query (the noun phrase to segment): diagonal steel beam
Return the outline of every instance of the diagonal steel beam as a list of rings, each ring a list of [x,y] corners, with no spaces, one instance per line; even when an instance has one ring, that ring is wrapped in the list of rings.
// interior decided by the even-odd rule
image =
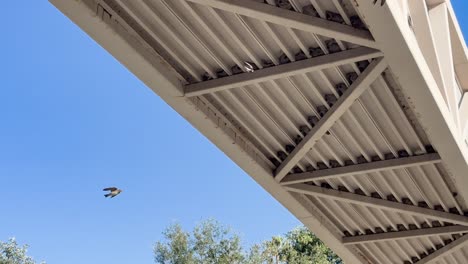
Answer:
[[[440,249],[416,262],[414,263],[417,264],[425,264],[436,263],[442,258],[467,245],[468,239],[468,235],[465,235],[460,238],[443,247]]]
[[[240,0],[187,0],[189,1],[245,16],[265,21],[279,25],[296,29],[320,35],[345,41],[363,46],[374,48],[378,48],[377,44],[373,39],[371,34],[364,30],[356,29],[350,26],[341,24],[323,19],[279,8],[273,6],[252,1]]]
[[[384,55],[379,51],[374,49],[363,47],[357,48],[322,56],[299,61],[262,69],[249,73],[243,73],[213,80],[192,84],[185,86],[185,96],[190,97],[244,86],[269,80],[282,78],[286,77],[325,69],[339,66],[359,61],[372,59]]]
[[[447,235],[468,232],[468,226],[446,226],[442,227],[426,228],[414,230],[401,231],[393,232],[389,232],[377,234],[364,235],[348,237],[343,237],[342,242],[346,245],[367,243],[374,242],[381,242],[389,240],[409,239],[416,238],[438,235]]]
[[[281,181],[286,175],[306,154],[334,124],[351,106],[370,86],[383,71],[387,68],[387,64],[383,58],[379,58],[371,63],[366,69],[352,84],[329,110],[318,123],[305,137],[275,171],[275,177],[277,181]]]
[[[382,199],[375,198],[357,194],[330,189],[320,187],[306,184],[296,184],[284,186],[288,191],[326,198],[338,201],[346,202],[358,205],[381,209],[396,212],[419,216],[430,219],[453,223],[461,225],[468,226],[468,217],[427,208],[424,208],[412,205],[405,204]]]
[[[281,182],[282,185],[287,185],[307,182],[315,180],[323,180],[332,178],[377,172],[385,170],[398,169],[437,163],[441,162],[440,156],[436,153],[432,153],[430,154],[394,159],[353,165],[342,167],[326,169],[310,172],[290,174],[285,177]]]

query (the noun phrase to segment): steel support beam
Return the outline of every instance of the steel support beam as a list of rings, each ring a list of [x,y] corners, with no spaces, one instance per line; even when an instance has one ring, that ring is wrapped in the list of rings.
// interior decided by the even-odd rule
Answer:
[[[185,88],[185,96],[190,97],[206,94],[248,85],[275,79],[283,78],[295,75],[322,70],[352,63],[359,61],[372,59],[384,55],[379,51],[374,49],[363,47],[361,47],[340,52],[285,64],[267,68],[248,73],[243,73],[213,80],[187,85]]]
[[[387,8],[377,8],[368,0],[355,0],[355,7],[367,24],[371,25],[370,29],[380,48],[384,53],[391,72],[388,76],[388,81],[397,80],[396,89],[400,89],[408,102],[407,104],[417,115],[417,119],[427,134],[432,144],[442,158],[446,167],[454,180],[459,194],[464,200],[468,199],[468,178],[466,174],[468,170],[468,149],[465,143],[460,137],[460,131],[447,107],[436,81],[428,65],[411,28],[409,27],[407,17],[402,13],[398,1],[387,1]]]
[[[464,39],[463,34],[450,1],[446,1],[447,6],[449,15],[449,20],[451,40],[453,58],[455,69],[456,74],[458,78],[459,83],[464,92],[468,92],[468,75],[465,73],[468,72],[468,48]]]
[[[461,133],[462,137],[467,138],[468,138],[468,96],[468,92],[465,92],[462,97],[462,98],[459,109],[461,118],[462,117],[466,117],[460,119],[461,123],[460,122]]]
[[[275,171],[275,177],[277,181],[281,181],[287,174],[306,154],[322,137],[334,124],[352,105],[370,86],[383,71],[387,68],[387,64],[383,58],[379,58],[371,63],[366,69],[338,100],[336,104],[334,104],[318,123],[305,137]]]
[[[427,228],[414,230],[400,231],[392,232],[388,232],[377,234],[364,235],[348,237],[343,237],[343,244],[347,245],[368,243],[375,242],[381,242],[391,240],[409,239],[439,235],[447,235],[468,232],[468,226],[445,226],[443,227]]]
[[[467,245],[468,239],[468,235],[464,235],[464,236],[456,240],[431,254],[424,258],[414,263],[417,264],[426,264],[435,263],[440,260],[442,258]]]
[[[458,103],[456,93],[458,88],[456,82],[454,64],[449,24],[448,9],[445,2],[430,9],[429,14],[432,30],[435,36],[434,41],[437,53],[439,54],[439,61],[442,72],[442,77],[444,80],[445,92],[447,99],[447,103],[456,124],[459,126],[459,118]]]
[[[440,156],[436,153],[432,153],[430,154],[394,159],[353,165],[342,167],[326,169],[310,172],[291,174],[287,175],[281,182],[282,185],[287,185],[308,182],[316,180],[323,180],[332,178],[377,172],[386,170],[399,169],[410,167],[437,163],[441,162]]]
[[[435,35],[431,27],[430,20],[426,4],[424,1],[408,1],[408,6],[409,6],[412,19],[413,23],[413,29],[416,37],[419,43],[419,47],[424,55],[426,61],[442,94],[445,96],[446,85],[445,85],[442,71],[440,61],[440,56],[437,52],[434,40],[435,39],[434,35]]]
[[[306,184],[296,184],[284,186],[288,191],[306,194],[318,197],[328,198],[333,200],[350,203],[358,205],[370,207],[417,216],[419,216],[430,219],[448,222],[461,225],[468,226],[468,217],[427,208],[424,208],[412,205],[405,204],[382,199],[375,198],[357,194],[330,189],[320,187]]]
[[[334,38],[367,47],[378,48],[370,33],[363,30],[359,30],[352,27],[296,12],[294,12],[254,1],[238,0],[187,0],[192,2],[226,11],[276,24],[282,26],[288,27],[331,38]]]

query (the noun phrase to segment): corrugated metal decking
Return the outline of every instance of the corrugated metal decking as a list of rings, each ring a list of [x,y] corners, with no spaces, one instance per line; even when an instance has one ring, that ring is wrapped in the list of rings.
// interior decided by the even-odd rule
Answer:
[[[426,50],[437,53],[438,40],[428,48],[418,41],[430,23],[422,24],[424,16],[439,16],[437,8],[444,8],[448,24],[456,25],[449,2],[439,1],[408,7],[403,0],[374,5],[372,0],[313,0],[267,1],[241,0],[81,0],[51,0],[55,5],[86,31],[219,147],[344,259],[346,263],[468,263],[468,235],[467,180],[466,147],[463,134],[466,116],[453,114],[453,95],[449,92],[442,96],[450,82],[437,77],[436,71],[444,68],[428,59],[429,66],[420,63],[427,54]],[[433,115],[435,120],[427,121],[430,113],[422,106],[421,99],[414,98],[408,83],[415,80],[431,84],[417,87],[434,95],[434,86],[441,97],[427,102],[428,106],[436,109],[443,118]],[[409,53],[408,57],[399,56],[393,44],[384,41],[388,37],[403,42],[401,54]],[[403,71],[407,67],[419,67],[411,81]],[[388,36],[376,30],[389,26]],[[412,10],[412,21],[406,15],[394,16]],[[461,61],[450,73],[455,77]],[[447,125],[435,129],[436,121]],[[440,76],[447,78],[447,74],[441,71]]]

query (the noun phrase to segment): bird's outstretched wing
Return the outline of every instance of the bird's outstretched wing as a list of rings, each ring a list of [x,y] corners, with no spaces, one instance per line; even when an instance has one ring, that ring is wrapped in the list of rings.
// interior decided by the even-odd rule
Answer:
[[[107,187],[109,188],[104,188],[103,191],[114,191],[118,189],[115,187]]]

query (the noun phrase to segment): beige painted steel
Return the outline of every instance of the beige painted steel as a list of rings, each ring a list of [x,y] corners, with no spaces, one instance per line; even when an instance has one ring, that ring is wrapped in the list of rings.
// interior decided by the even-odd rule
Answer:
[[[248,72],[208,81],[190,84],[185,87],[185,96],[189,97],[201,95],[220,91],[254,84],[271,80],[283,78],[322,70],[347,64],[379,57],[383,55],[381,52],[374,49],[366,48],[362,47],[341,52],[300,61],[271,67],[254,71],[255,72]]]
[[[443,257],[444,257],[450,254],[464,246],[468,243],[468,235],[464,235],[464,236],[447,245],[441,249],[430,255],[424,258],[419,261],[415,262],[415,264],[424,264],[437,263],[437,261],[441,261]]]
[[[266,21],[272,23],[290,27],[320,35],[335,38],[353,43],[372,48],[376,48],[376,45],[371,35],[367,32],[362,30],[358,30],[352,27],[305,15],[290,12],[286,10],[263,4],[255,1],[245,0],[188,0],[196,3],[206,5],[223,10]]]
[[[429,15],[432,29],[435,36],[434,40],[439,58],[440,67],[442,71],[442,76],[444,80],[445,90],[446,97],[448,101],[448,107],[457,126],[459,126],[459,114],[458,109],[459,103],[456,98],[455,89],[457,89],[456,84],[452,47],[450,35],[448,11],[446,3],[441,4],[436,6],[429,10]]]
[[[419,207],[417,206],[404,204],[390,201],[347,192],[343,192],[331,189],[305,184],[294,184],[285,186],[287,190],[304,194],[332,199],[340,201],[347,202],[354,204],[377,208],[401,213],[405,213],[449,222],[456,224],[468,226],[468,217],[449,213],[432,209]]]
[[[451,39],[452,50],[453,58],[456,74],[462,89],[466,92],[468,92],[468,74],[466,74],[468,71],[468,49],[463,34],[459,25],[457,21],[456,16],[450,1],[446,1],[447,6],[449,14],[450,35]]]
[[[315,180],[323,180],[328,178],[332,178],[377,172],[381,171],[399,169],[410,167],[439,163],[441,162],[440,156],[436,153],[428,154],[417,156],[380,161],[373,162],[369,163],[359,164],[342,167],[326,169],[310,172],[288,174],[281,182],[282,185],[289,185],[291,184],[309,182]]]
[[[324,218],[317,218],[316,215],[321,215],[314,207],[302,202],[283,188],[275,181],[266,165],[254,156],[245,154],[249,152],[244,139],[234,132],[233,127],[229,126],[221,127],[219,122],[214,122],[212,118],[207,118],[207,112],[201,111],[201,105],[197,105],[191,100],[183,97],[183,82],[175,71],[161,57],[146,46],[144,41],[131,32],[125,25],[125,21],[119,19],[117,14],[113,13],[112,17],[117,20],[104,20],[96,14],[97,2],[93,0],[50,0],[54,5],[114,56],[181,115],[185,118],[228,156],[241,167],[259,184],[309,228],[313,230],[316,235],[345,260],[350,263],[370,263],[357,249],[350,247],[342,247],[341,238],[334,227]],[[322,227],[316,230],[317,225]]]
[[[292,152],[281,164],[275,171],[275,179],[280,182],[286,175],[304,156],[326,133],[343,114],[348,111],[351,106],[372,84],[383,71],[387,68],[387,64],[383,58],[380,58],[370,64],[368,68],[362,73],[343,95],[330,109],[319,122],[297,146]]]
[[[371,0],[292,0],[294,11],[284,10],[257,1],[195,0],[182,1],[158,0],[131,1],[127,0],[52,0],[52,2],[226,154],[348,263],[403,263],[426,254],[454,238],[445,234],[344,245],[341,238],[347,234],[375,233],[402,225],[407,229],[435,228],[434,216],[465,223],[467,188],[466,140],[459,136],[463,128],[454,121],[439,90],[440,86],[422,51],[431,47],[420,43],[419,28],[425,34],[433,29],[429,23],[417,26],[416,16],[406,0],[388,1],[385,6],[373,5]],[[331,161],[341,166],[364,160],[371,165],[375,157],[386,162],[387,154],[397,158],[403,150],[409,156],[428,156],[426,145],[433,145],[442,159],[442,163],[426,163],[408,167],[391,167],[387,169],[343,177],[334,177],[312,181],[317,185],[325,184],[335,189],[342,185],[349,190],[360,189],[364,195],[352,194],[351,198],[361,201],[358,205],[347,200],[290,192],[274,179],[272,159],[278,159],[278,151],[286,152],[285,145],[297,146],[296,136],[305,142],[300,127],[306,126],[313,130],[307,119],[311,115],[318,116],[318,105],[334,113],[323,96],[332,93],[339,101],[345,99],[334,90],[337,83],[350,84],[346,77],[348,72],[362,73],[355,63],[335,65],[330,68],[284,77],[266,79],[261,82],[186,98],[184,94],[187,84],[201,81],[202,74],[216,79],[216,70],[223,69],[231,76],[231,66],[243,67],[245,61],[251,61],[262,69],[261,60],[271,60],[276,67],[281,67],[278,58],[282,53],[294,64],[296,52],[301,51],[310,60],[309,47],[320,47],[329,57],[326,42],[333,37],[343,52],[360,45],[381,49],[389,66],[382,76],[378,75],[373,83],[332,123],[322,119],[318,123],[327,123],[329,133],[317,138],[317,143],[293,164],[303,171],[309,166],[330,168]],[[442,2],[447,4],[452,53],[457,76],[465,64],[466,49],[449,1],[427,1],[431,9]],[[452,250],[437,261],[443,264],[467,264],[468,248],[461,245],[458,250]],[[393,196],[396,201],[389,206],[373,206],[358,199],[368,199],[375,193],[382,197]],[[371,33],[350,27],[351,16],[359,14],[369,26]],[[342,15],[344,25],[325,20],[327,10]],[[320,18],[302,15],[303,8],[312,4]],[[423,203],[436,210],[412,207],[418,214],[414,215],[404,199],[414,204]],[[408,14],[414,15],[414,29],[408,26]],[[460,118],[465,110],[464,98],[460,107]],[[462,89],[465,82],[458,76]]]
[[[460,105],[460,126],[462,134],[465,139],[468,139],[468,93],[464,93]]]
[[[420,229],[414,230],[398,231],[381,233],[375,234],[346,237],[343,238],[343,244],[347,245],[350,244],[358,244],[376,242],[390,241],[402,239],[412,239],[420,237],[449,234],[455,234],[464,233],[468,232],[468,227],[464,226],[446,226],[442,227],[437,227]]]
[[[436,35],[432,28],[429,16],[429,11],[427,10],[426,3],[422,1],[408,1],[409,7],[411,12],[411,16],[413,23],[413,29],[419,45],[426,61],[437,83],[439,88],[447,103],[448,103],[447,95],[445,93],[446,89],[445,80],[443,77],[440,60],[439,57],[443,54],[439,54],[436,49],[435,40]]]
[[[392,2],[387,0],[389,8],[384,10],[377,10],[368,0],[357,0],[359,12],[363,15],[366,22],[373,25],[371,32],[384,53],[392,71],[396,75],[411,106],[418,114],[418,118],[432,142],[438,151],[458,185],[464,197],[468,197],[468,178],[465,174],[468,170],[468,149],[460,140],[457,126],[448,110],[435,80],[431,73],[419,48],[417,41],[408,25],[397,21],[393,18],[399,16]]]

